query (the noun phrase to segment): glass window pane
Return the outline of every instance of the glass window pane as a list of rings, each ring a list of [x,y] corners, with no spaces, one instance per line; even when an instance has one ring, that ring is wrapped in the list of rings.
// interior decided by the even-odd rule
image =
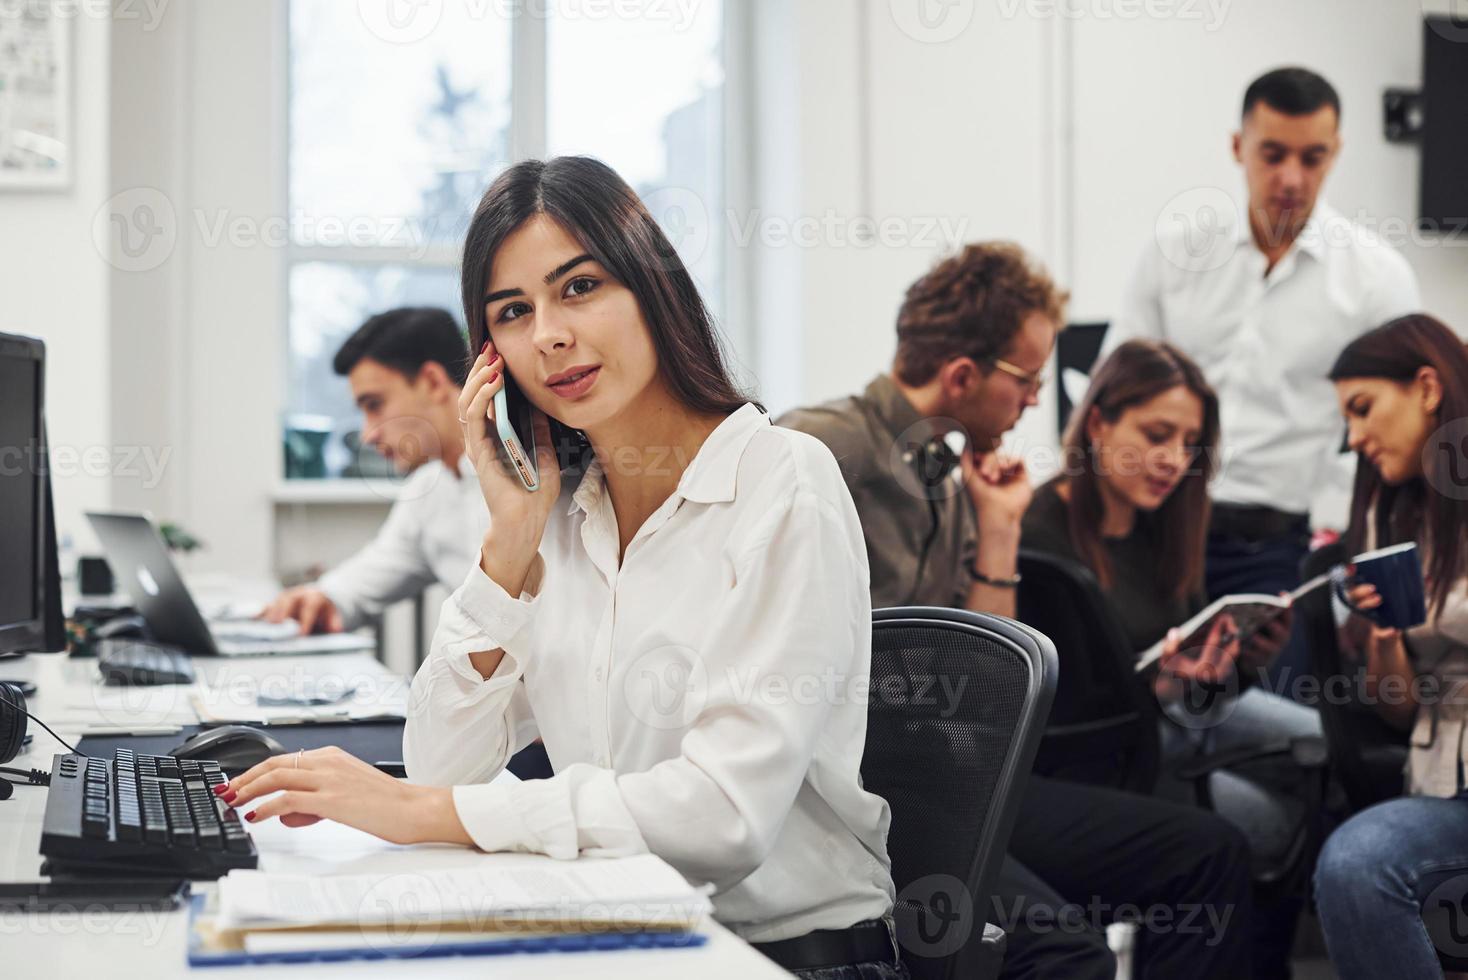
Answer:
[[[299,245],[334,245],[344,236],[340,226],[355,221],[358,230],[346,244],[416,246],[422,241],[460,243],[474,205],[492,177],[507,161],[510,119],[510,21],[496,14],[495,5],[383,3],[361,4],[336,0],[294,0],[290,5],[290,116],[289,187],[293,240]],[[391,20],[392,11],[413,16]]]
[[[577,153],[598,157],[617,170],[643,197],[698,280],[714,314],[722,315],[723,166],[722,115],[722,2],[709,0],[691,5],[654,3],[605,6],[602,16],[591,16],[591,6],[547,4],[547,142],[550,155]],[[636,16],[618,15],[630,9]]]
[[[331,362],[342,343],[370,316],[400,306],[440,306],[450,311],[461,324],[458,272],[452,268],[307,262],[294,264],[290,272],[290,318],[284,473],[289,479],[392,474],[391,466],[371,448],[360,449],[357,440],[362,420],[354,405],[347,380],[335,374]]]

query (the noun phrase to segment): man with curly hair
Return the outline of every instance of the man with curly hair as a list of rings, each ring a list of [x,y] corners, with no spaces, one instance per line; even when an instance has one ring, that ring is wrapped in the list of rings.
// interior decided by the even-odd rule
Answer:
[[[825,442],[839,461],[860,515],[869,558],[873,608],[914,605],[949,606],[1013,617],[1020,525],[1032,494],[1024,465],[999,453],[1000,439],[1036,401],[1064,314],[1066,295],[1016,244],[989,242],[970,244],[911,284],[898,314],[895,363],[856,395],[788,413],[778,423],[808,432]],[[1117,970],[1104,930],[1114,920],[1139,921],[1136,975],[1236,978],[1249,975],[1250,897],[1248,846],[1240,832],[1212,813],[1108,788],[1030,775],[994,896],[975,896],[975,905],[1009,934],[1002,977],[1112,978]]]

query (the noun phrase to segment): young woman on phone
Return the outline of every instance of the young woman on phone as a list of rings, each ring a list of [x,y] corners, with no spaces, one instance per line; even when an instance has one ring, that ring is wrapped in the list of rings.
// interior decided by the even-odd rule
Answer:
[[[271,760],[230,783],[236,807],[283,788],[250,817],[297,823],[328,817],[398,841],[444,841],[555,856],[658,854],[693,882],[713,885],[716,917],[789,969],[811,978],[903,977],[892,938],[887,805],[859,784],[867,715],[860,697],[793,695],[817,682],[847,685],[869,672],[871,616],[866,554],[856,512],[834,457],[816,438],[772,425],[729,379],[713,325],[688,271],[634,192],[608,167],[589,158],[567,157],[516,164],[493,182],[474,215],[465,244],[461,282],[474,359],[459,410],[491,520],[478,563],[443,608],[430,656],[414,680],[403,752],[411,783],[399,783],[335,749]],[[542,738],[556,773],[550,779],[487,786],[515,751]],[[534,422],[515,431],[535,471],[506,462],[494,415],[497,400],[515,414],[518,399]],[[793,696],[767,696],[772,676]]]
[[[1460,907],[1468,888],[1468,801],[1463,777],[1468,757],[1468,443],[1468,353],[1454,331],[1428,315],[1401,317],[1359,338],[1341,353],[1331,373],[1348,427],[1349,444],[1359,458],[1347,544],[1349,553],[1415,541],[1424,569],[1427,623],[1406,631],[1381,628],[1354,612],[1347,623],[1344,646],[1365,660],[1365,693],[1381,717],[1410,734],[1406,789],[1411,796],[1382,803],[1353,816],[1328,839],[1316,871],[1316,901],[1332,962],[1342,979],[1439,976],[1437,952],[1422,922],[1421,907],[1434,893]],[[1350,596],[1353,605],[1367,611],[1382,604],[1372,585],[1357,585]]]

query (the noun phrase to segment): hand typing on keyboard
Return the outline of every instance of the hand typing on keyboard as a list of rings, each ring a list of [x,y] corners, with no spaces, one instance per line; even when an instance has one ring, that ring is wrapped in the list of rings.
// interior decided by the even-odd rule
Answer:
[[[277,794],[244,814],[251,823],[278,816],[286,826],[305,827],[325,817],[396,843],[450,842],[473,846],[473,842],[459,820],[449,787],[425,786],[401,782],[334,746],[270,758],[214,790],[228,804],[242,809],[271,794]]]

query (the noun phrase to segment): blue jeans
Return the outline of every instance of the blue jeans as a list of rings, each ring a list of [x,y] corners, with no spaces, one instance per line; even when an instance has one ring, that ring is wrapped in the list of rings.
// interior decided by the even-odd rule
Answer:
[[[1468,800],[1463,796],[1451,799],[1425,797],[1403,798],[1380,803],[1352,817],[1327,840],[1315,873],[1316,904],[1331,959],[1341,980],[1375,980],[1382,977],[1440,977],[1437,950],[1422,920],[1422,904],[1437,888],[1446,887],[1462,895],[1462,877],[1468,870]]]

